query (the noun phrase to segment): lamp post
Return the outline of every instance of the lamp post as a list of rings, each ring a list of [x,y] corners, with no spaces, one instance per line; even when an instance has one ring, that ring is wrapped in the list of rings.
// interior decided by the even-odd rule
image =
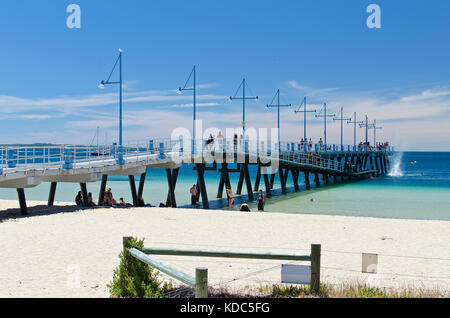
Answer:
[[[192,154],[195,154],[196,136],[196,126],[195,128],[196,122],[196,65],[194,65],[192,70],[183,88],[180,87],[177,92],[177,93],[181,95],[184,91],[193,91],[193,131],[192,150]],[[188,84],[192,77],[193,81],[193,86],[191,87],[187,87]]]
[[[371,126],[367,129],[373,129],[374,131],[374,145],[373,145],[375,148],[376,144],[376,132],[377,130],[381,130],[384,128],[380,127],[377,127],[376,122],[376,120],[374,120],[374,123],[370,125]]]
[[[278,88],[277,92],[271,102],[271,103],[266,105],[266,108],[270,108],[277,107],[278,113],[278,148],[279,152],[281,152],[281,148],[280,141],[281,143],[280,134],[280,108],[283,107],[290,107],[293,105],[289,104],[281,105],[280,102],[280,91]],[[273,103],[276,98],[277,98],[277,104],[273,104]]]
[[[323,106],[324,114],[319,114],[314,116],[317,118],[323,117],[324,119],[324,141],[325,151],[327,151],[327,134],[326,136],[327,128],[327,119],[331,117],[335,117],[335,114],[328,114],[327,116],[327,105],[328,104],[324,103],[324,108]]]
[[[246,88],[247,84],[246,83],[246,79],[244,78],[237,90],[234,96],[230,96],[229,100],[230,100],[231,103],[233,100],[242,100],[243,106],[243,119],[242,123],[243,131],[243,136],[245,136],[246,118],[245,114],[246,106],[246,100],[254,100],[258,101],[260,97],[256,96],[246,96]],[[242,97],[237,97],[237,95],[241,88],[242,88],[242,93],[243,91]]]
[[[316,110],[312,110],[308,111],[307,108],[307,99],[305,96],[301,105],[300,105],[298,109],[294,111],[295,114],[300,113],[304,113],[304,149],[306,153],[307,151],[306,143],[307,141],[307,127],[306,129],[307,121],[307,113],[316,113]],[[299,109],[303,106],[305,108],[302,110]]]
[[[124,164],[122,149],[123,144],[122,123],[123,123],[122,118],[122,94],[123,96],[122,89],[123,85],[122,84],[122,56],[123,50],[119,48],[119,55],[109,76],[106,81],[102,80],[99,86],[100,89],[105,89],[106,85],[119,84],[119,145],[117,161],[118,164]],[[119,81],[110,81],[111,77],[115,70],[119,63]]]
[[[361,129],[362,128],[364,127],[366,131],[365,134],[365,147],[366,153],[368,150],[368,130],[371,124],[370,125],[368,121],[368,117],[366,114],[365,118],[365,122],[359,125]]]
[[[353,121],[348,121],[347,124],[354,124],[354,151],[356,151],[357,145],[357,125],[359,125],[365,123],[361,121],[357,121],[357,114],[358,113],[354,112],[354,117]]]
[[[346,121],[351,121],[351,118],[343,118],[343,107],[341,107],[341,111],[340,114],[341,114],[340,118],[333,118],[333,121],[340,121],[341,133],[341,151],[343,151],[343,122]]]

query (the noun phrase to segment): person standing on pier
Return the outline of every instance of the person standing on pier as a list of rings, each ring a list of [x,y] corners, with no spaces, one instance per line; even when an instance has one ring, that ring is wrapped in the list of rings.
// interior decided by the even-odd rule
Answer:
[[[319,146],[319,150],[323,150],[323,141],[321,137],[318,142]]]
[[[190,190],[191,198],[191,207],[197,207],[197,199],[198,191],[196,185],[194,184]]]
[[[207,141],[207,144],[210,150],[211,150],[212,146],[213,148],[214,142],[214,138],[212,134],[211,133]]]
[[[233,139],[234,146],[234,150],[235,154],[237,152],[238,142],[238,135],[236,134],[234,134],[234,141]]]

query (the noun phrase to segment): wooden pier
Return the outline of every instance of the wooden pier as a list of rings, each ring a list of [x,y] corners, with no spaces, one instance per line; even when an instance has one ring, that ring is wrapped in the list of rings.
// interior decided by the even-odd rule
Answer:
[[[286,143],[278,147],[280,151],[264,150],[264,145],[258,144],[254,150],[246,144],[235,148],[227,144],[211,149],[205,147],[192,154],[183,152],[182,147],[175,148],[176,141],[156,142],[152,139],[144,145],[129,146],[119,149],[112,147],[95,148],[68,146],[41,148],[27,147],[23,148],[1,149],[0,153],[10,155],[0,157],[0,188],[16,188],[22,215],[27,215],[25,189],[37,186],[43,182],[50,182],[48,205],[53,205],[58,183],[79,183],[82,196],[82,205],[88,206],[88,197],[87,184],[101,180],[97,204],[102,203],[109,175],[128,175],[133,206],[139,206],[139,199],[143,194],[148,169],[166,169],[168,192],[165,204],[170,207],[177,207],[175,190],[179,176],[179,169],[183,163],[192,164],[197,174],[198,199],[201,199],[203,209],[210,209],[204,173],[216,173],[218,185],[217,198],[222,198],[225,187],[233,187],[230,181],[230,173],[240,174],[235,190],[236,195],[242,195],[244,185],[249,201],[253,201],[262,184],[268,197],[273,194],[275,179],[279,179],[282,193],[286,193],[288,186],[292,185],[295,191],[302,191],[299,183],[300,175],[304,174],[304,184],[306,189],[311,189],[311,180],[318,187],[349,180],[357,180],[368,176],[375,177],[387,175],[389,168],[389,157],[393,152],[392,148],[376,151],[365,149],[334,147],[326,150],[316,147],[314,151],[305,152],[297,143]],[[255,180],[251,179],[249,166],[258,166]],[[105,154],[101,157],[90,155],[95,152]],[[137,189],[135,176],[141,177]],[[121,161],[116,160],[119,153]],[[231,164],[237,168],[230,168]]]

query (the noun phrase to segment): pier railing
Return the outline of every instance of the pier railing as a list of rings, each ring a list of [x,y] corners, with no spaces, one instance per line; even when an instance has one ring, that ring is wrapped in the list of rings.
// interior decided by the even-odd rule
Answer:
[[[311,255],[278,254],[264,253],[250,253],[228,252],[192,250],[160,249],[143,248],[143,249],[130,248],[130,254],[135,258],[160,271],[182,282],[187,285],[195,288],[195,294],[196,298],[208,298],[208,268],[196,268],[196,274],[195,278],[187,274],[157,260],[147,255],[183,256],[188,257],[221,258],[246,259],[275,260],[300,261],[311,262],[310,279],[311,293],[318,293],[320,289],[321,250],[321,244],[311,244]],[[128,243],[131,237],[123,237],[123,249],[128,248]]]
[[[26,147],[16,146],[0,147],[0,175],[8,169],[14,169],[14,171],[25,171],[33,169],[59,168],[68,170],[79,167],[90,167],[116,161],[120,163],[146,160],[150,158],[157,159],[165,159],[167,154],[175,157],[181,154],[185,155],[192,153],[192,140],[154,139],[140,142],[131,142],[123,146],[115,144],[106,146],[102,145],[96,146],[67,145],[51,146],[34,146]],[[316,144],[310,145],[299,143],[287,142],[273,143],[265,141],[219,139],[209,144],[207,140],[199,140],[194,143],[195,147],[194,155],[201,155],[213,152],[236,153],[265,157],[268,161],[275,160],[295,161],[302,164],[323,167],[343,171],[345,167],[323,157],[319,158],[311,155],[317,154],[321,155],[328,152],[353,152],[364,153],[370,151],[364,147],[345,146]],[[380,149],[370,149],[371,152],[393,152],[393,147],[384,147]]]

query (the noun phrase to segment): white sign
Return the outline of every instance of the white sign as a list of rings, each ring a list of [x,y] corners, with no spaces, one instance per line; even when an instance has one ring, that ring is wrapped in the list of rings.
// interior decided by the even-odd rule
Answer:
[[[281,282],[291,284],[300,284],[307,285],[311,283],[311,266],[297,265],[291,265],[283,264],[281,270]]]
[[[378,261],[378,254],[364,253],[362,255],[362,273],[366,273],[375,274],[377,273]]]

